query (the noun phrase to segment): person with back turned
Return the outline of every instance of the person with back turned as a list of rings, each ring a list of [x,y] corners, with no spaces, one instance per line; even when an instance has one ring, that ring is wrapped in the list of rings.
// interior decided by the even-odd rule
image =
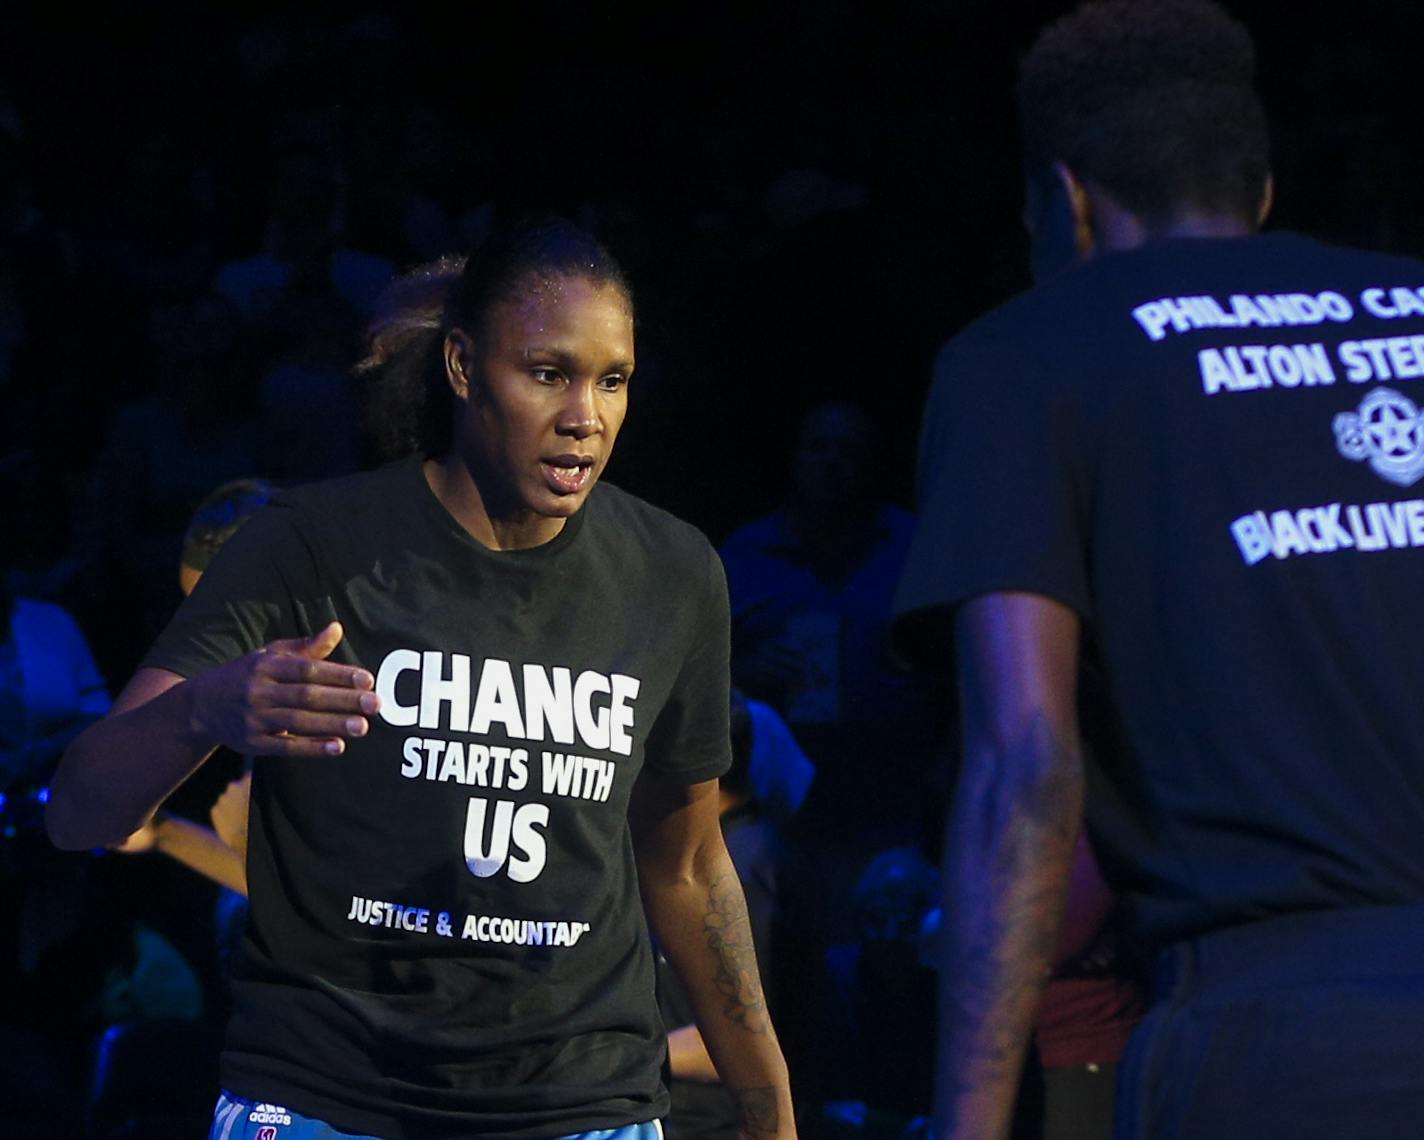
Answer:
[[[1424,263],[1326,246],[1290,233],[1258,234],[1272,197],[1264,117],[1253,87],[1253,49],[1246,30],[1206,0],[1109,0],[1084,6],[1042,32],[1023,62],[1020,85],[1036,287],[969,327],[940,354],[922,439],[921,522],[897,599],[897,641],[911,659],[955,660],[963,715],[963,764],[947,845],[937,1113],[940,1137],[1003,1136],[1083,814],[1110,876],[1133,910],[1136,941],[1153,955],[1153,1007],[1133,1037],[1118,1074],[1118,1137],[1397,1137],[1417,1135],[1424,1095],[1424,797],[1424,610],[1416,603],[1424,556],[1424,353]],[[1100,661],[1110,716],[1097,723],[1105,743],[1084,760],[1078,678],[1087,646]]]

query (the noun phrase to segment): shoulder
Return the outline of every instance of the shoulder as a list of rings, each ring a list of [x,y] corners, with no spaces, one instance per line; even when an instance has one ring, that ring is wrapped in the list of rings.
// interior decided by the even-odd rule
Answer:
[[[408,458],[373,469],[284,489],[274,495],[265,513],[274,516],[286,515],[290,524],[309,532],[331,532],[350,533],[382,515],[409,511],[418,491],[415,459]]]
[[[1028,289],[974,320],[941,345],[933,363],[933,379],[939,387],[958,377],[997,377],[1009,372],[1019,377],[1032,372],[1047,371],[1046,364],[1055,358],[1050,345],[1059,344],[1085,327],[1081,290],[1065,289],[1060,279]],[[1080,269],[1069,272],[1076,279]]]
[[[1277,231],[1243,239],[1240,248],[1244,256],[1257,263],[1264,264],[1280,263],[1295,266],[1316,266],[1328,270],[1372,272],[1397,272],[1417,279],[1424,276],[1424,261],[1412,256],[1339,245],[1290,231]]]
[[[678,568],[689,571],[716,561],[716,554],[706,536],[695,526],[609,483],[601,482],[594,488],[585,508],[588,512],[583,531],[600,547],[612,545],[624,556],[636,556],[658,566],[666,572]]]
[[[400,521],[412,517],[414,497],[405,493],[409,473],[400,463],[324,481],[280,489],[218,551],[198,588],[206,588],[209,579],[223,582],[225,590],[244,593],[257,578],[275,573],[290,587],[299,590],[323,577],[323,567],[341,573],[358,564],[375,547],[400,541]]]
[[[296,509],[311,510],[371,501],[374,496],[383,499],[400,496],[414,485],[414,459],[410,457],[375,468],[313,483],[303,484],[284,489],[274,496],[273,502]]]
[[[588,498],[578,546],[582,555],[616,567],[618,576],[625,582],[641,582],[654,589],[683,588],[690,592],[700,587],[724,589],[721,562],[707,537],[689,522],[606,482],[600,482]]]
[[[1092,338],[1080,335],[1096,323],[1082,314],[1075,298],[1071,309],[1059,300],[1059,287],[1039,286],[1014,298],[971,323],[942,345],[934,359],[922,426],[921,451],[942,452],[948,445],[941,436],[957,437],[964,432],[994,433],[999,425],[1013,421],[1023,407],[1041,407],[1066,397],[1065,379],[1090,370],[1081,366],[1078,358],[1092,350]]]
[[[971,323],[941,346],[934,365],[935,384],[941,388],[1010,377],[1019,389],[1030,388],[1036,376],[1058,397],[1064,393],[1064,378],[1079,374],[1088,379],[1116,369],[1126,354],[1154,343],[1144,332],[1144,311],[1152,305],[1208,298],[1225,304],[1230,295],[1362,288],[1377,276],[1383,286],[1424,280],[1424,264],[1412,258],[1335,246],[1298,234],[1285,231],[1239,237],[1171,240],[1101,255],[1029,288]]]

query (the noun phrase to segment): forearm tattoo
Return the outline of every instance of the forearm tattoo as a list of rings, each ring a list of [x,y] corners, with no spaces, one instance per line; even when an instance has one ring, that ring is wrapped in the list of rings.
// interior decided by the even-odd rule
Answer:
[[[779,1122],[777,1091],[774,1087],[730,1090],[738,1109],[740,1131],[747,1136],[769,1136],[777,1133]]]
[[[943,1038],[951,1043],[940,1098],[953,1115],[960,1096],[986,1084],[1015,1078],[1026,1043],[1029,1019],[1056,942],[1056,926],[1073,857],[1078,817],[1064,805],[1078,794],[1071,779],[1058,775],[1072,770],[1077,743],[1055,738],[1044,723],[1036,726],[1037,745],[1047,751],[1046,778],[1030,781],[1001,814],[986,804],[970,806],[954,823],[978,834],[979,849],[989,855],[988,866],[976,867],[973,861],[958,866],[947,882],[962,913],[957,944],[942,967],[940,1012]]]
[[[716,957],[718,967],[713,981],[723,998],[725,1015],[755,1034],[768,1034],[771,1028],[761,986],[749,919],[740,883],[734,872],[723,872],[709,884],[704,929],[707,944]],[[774,1101],[771,1107],[774,1116]]]

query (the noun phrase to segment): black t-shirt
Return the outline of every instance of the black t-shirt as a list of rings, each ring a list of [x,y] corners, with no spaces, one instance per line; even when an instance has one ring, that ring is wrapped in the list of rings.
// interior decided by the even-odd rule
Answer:
[[[720,562],[696,530],[610,486],[600,484],[554,540],[531,550],[495,553],[473,540],[439,504],[415,460],[289,493],[255,516],[224,549],[145,662],[187,676],[281,638],[308,635],[339,618],[346,633],[333,658],[370,669],[384,704],[367,735],[334,759],[256,761],[249,838],[250,926],[237,964],[222,1080],[233,1092],[280,1104],[348,1131],[403,1137],[546,1137],[649,1120],[667,1109],[660,1073],[665,1047],[626,819],[630,790],[644,764],[688,783],[717,777],[728,763],[728,608]]]
[[[1100,834],[1108,867],[1123,869],[1142,932],[1154,943],[1285,911],[1424,901],[1424,608],[1418,603],[1424,563],[1424,422],[1424,265],[1412,260],[1332,248],[1292,234],[1174,241],[1097,258],[1001,307],[951,342],[939,358],[922,441],[922,519],[897,600],[899,643],[913,654],[949,654],[945,619],[956,603],[986,592],[1020,590],[1055,598],[1080,613],[1101,649],[1109,698],[1120,721],[1120,747],[1106,749],[1089,798],[1123,825]]]

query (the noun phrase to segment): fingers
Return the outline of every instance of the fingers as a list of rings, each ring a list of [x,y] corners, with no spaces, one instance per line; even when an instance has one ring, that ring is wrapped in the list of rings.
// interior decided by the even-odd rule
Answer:
[[[339,756],[345,749],[345,740],[365,736],[371,727],[368,718],[379,712],[381,703],[374,691],[375,677],[365,669],[327,660],[345,635],[342,624],[334,621],[310,637],[274,641],[247,659],[241,734],[247,748],[278,756]]]
[[[369,692],[374,686],[374,677],[366,670],[323,660],[277,651],[277,647],[285,643],[273,643],[258,661],[257,672],[264,680]]]
[[[245,738],[249,749],[264,755],[283,757],[316,757],[341,755],[346,749],[346,739],[364,737],[369,727],[364,718],[348,718],[333,714],[306,713],[300,710],[278,709],[250,717]]]
[[[291,736],[338,739],[364,737],[369,730],[369,723],[364,717],[309,711],[301,708],[276,707],[249,714],[249,735],[255,737],[276,736]]]
[[[324,628],[307,640],[302,654],[316,660],[326,659],[340,642],[344,634],[343,628],[340,622],[332,621]]]
[[[272,681],[253,687],[252,703],[255,708],[283,708],[356,715],[363,717],[377,713],[380,708],[380,700],[375,693],[320,683],[288,683]]]
[[[273,642],[264,648],[263,652],[268,654],[294,656],[313,661],[322,661],[329,657],[344,636],[344,629],[340,621],[333,621],[310,637],[278,640]]]
[[[254,736],[251,741],[253,749],[267,756],[291,758],[313,758],[338,756],[345,752],[345,741],[339,737],[320,738],[284,735]]]

